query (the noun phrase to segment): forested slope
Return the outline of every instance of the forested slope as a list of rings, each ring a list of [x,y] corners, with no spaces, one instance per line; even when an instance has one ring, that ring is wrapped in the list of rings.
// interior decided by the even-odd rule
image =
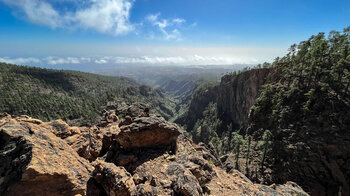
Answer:
[[[173,104],[164,93],[159,90],[154,90],[147,86],[137,84],[134,80],[123,77],[112,77],[74,71],[54,70],[0,63],[0,112],[7,112],[13,114],[26,114],[44,120],[48,120],[60,118],[65,120],[86,119],[84,123],[96,122],[101,107],[107,105],[108,102],[119,100],[129,102],[142,101],[151,105],[155,113],[160,114],[166,118],[173,116]]]
[[[271,181],[278,182],[293,180],[304,186],[313,195],[334,195],[339,192],[345,195],[350,192],[350,82],[350,28],[346,28],[343,33],[331,32],[327,38],[323,32],[290,48],[290,53],[284,57],[275,61],[273,66],[278,67],[282,70],[280,81],[265,85],[257,102],[251,109],[247,134],[253,136],[253,138],[267,144],[262,152],[260,175],[263,181]]]
[[[212,143],[220,155],[225,155],[222,159],[227,170],[238,169],[255,181],[268,184],[275,183],[282,183],[290,180],[296,182],[312,195],[336,195],[341,192],[344,196],[350,192],[350,68],[350,27],[341,32],[331,31],[327,37],[324,33],[312,36],[307,40],[292,46],[287,55],[282,58],[277,58],[271,65],[265,64],[269,69],[259,68],[226,75],[216,87],[201,89],[201,93],[194,93],[191,104],[197,104],[195,108],[201,108],[202,114],[196,119],[184,121],[184,125],[190,128],[189,131],[196,142]],[[216,100],[199,104],[197,100],[205,100],[210,91],[218,91]],[[194,127],[190,126],[196,122]]]

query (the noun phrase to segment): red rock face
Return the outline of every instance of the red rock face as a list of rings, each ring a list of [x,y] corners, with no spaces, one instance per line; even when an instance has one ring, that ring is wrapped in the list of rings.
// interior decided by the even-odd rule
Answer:
[[[277,77],[277,71],[272,68],[264,68],[260,69],[253,69],[234,76],[230,75],[226,75],[222,77],[218,92],[219,92],[218,97],[217,104],[219,112],[225,116],[231,122],[237,125],[246,125],[248,121],[248,117],[250,108],[254,105],[259,94],[261,87],[269,81],[274,81]]]

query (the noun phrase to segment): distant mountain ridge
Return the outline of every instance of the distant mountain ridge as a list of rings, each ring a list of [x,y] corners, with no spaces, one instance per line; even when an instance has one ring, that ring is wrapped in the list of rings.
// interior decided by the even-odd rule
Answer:
[[[196,81],[219,81],[222,75],[237,70],[241,69],[248,65],[234,65],[230,66],[164,66],[139,66],[117,67],[113,69],[97,70],[92,72],[105,75],[124,76],[134,79],[141,84],[147,85],[156,88],[161,88],[168,93],[174,96],[183,97],[191,93],[198,84],[196,84]]]
[[[213,66],[164,66],[133,66],[117,67],[113,69],[103,69],[92,72],[107,75],[126,76],[134,79],[141,84],[150,86],[157,89],[160,89],[172,97],[176,104],[175,111],[175,115],[169,120],[172,122],[177,120],[178,124],[184,116],[186,111],[189,106],[193,91],[202,84],[208,82],[217,82],[225,74],[233,71],[242,69],[248,65]]]

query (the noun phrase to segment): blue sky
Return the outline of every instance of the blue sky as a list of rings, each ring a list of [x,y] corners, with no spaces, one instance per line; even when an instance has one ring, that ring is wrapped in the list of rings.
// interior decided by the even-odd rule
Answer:
[[[318,32],[340,31],[350,25],[350,1],[342,0],[199,0],[0,0],[0,60],[12,63],[45,66],[49,67],[61,65],[81,67],[85,65],[94,66],[129,64],[176,65],[207,65],[255,64],[273,60],[276,56],[283,56],[291,44],[299,42]]]

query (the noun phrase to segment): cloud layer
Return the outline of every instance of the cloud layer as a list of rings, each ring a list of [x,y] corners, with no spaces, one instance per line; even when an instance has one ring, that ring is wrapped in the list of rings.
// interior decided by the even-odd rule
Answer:
[[[129,21],[130,10],[132,6],[132,0],[76,0],[78,1],[66,0],[57,1],[55,0],[0,0],[4,3],[15,8],[14,10],[15,14],[25,18],[31,22],[37,24],[48,26],[52,28],[83,29],[92,29],[98,32],[116,35],[126,34],[134,29],[134,26]],[[66,5],[74,5],[74,9],[63,8]]]
[[[149,56],[131,57],[113,56],[97,57],[93,58],[81,57],[59,57],[51,56],[43,58],[25,57],[18,58],[0,57],[0,62],[4,62],[9,63],[23,65],[62,65],[67,64],[71,65],[78,64],[82,65],[87,64],[91,65],[92,64],[99,65],[103,64],[114,65],[126,65],[130,64],[135,65],[222,65],[245,64],[253,64],[258,63],[256,59],[243,59],[234,57],[224,56],[211,56],[192,55],[188,56]]]
[[[40,59],[32,57],[22,58],[23,57],[19,58],[14,58],[4,57],[0,57],[0,62],[3,62],[8,63],[21,65],[30,64],[40,64],[42,61]]]
[[[81,47],[68,46],[62,48],[67,52],[57,55],[56,51],[50,52],[46,54],[44,51],[50,51],[50,48],[36,48],[33,53],[27,51],[31,51],[31,47],[21,47],[19,53],[23,54],[27,57],[20,57],[7,54],[5,48],[0,48],[0,53],[7,56],[0,56],[0,62],[4,62],[16,64],[29,65],[88,65],[100,66],[105,65],[137,64],[154,65],[221,65],[244,64],[256,64],[266,62],[272,62],[276,57],[285,55],[287,48],[244,48],[240,47],[236,48],[222,47],[183,47],[139,46],[97,46]],[[37,56],[38,51],[44,56],[42,57]],[[57,49],[61,51],[63,49]]]

